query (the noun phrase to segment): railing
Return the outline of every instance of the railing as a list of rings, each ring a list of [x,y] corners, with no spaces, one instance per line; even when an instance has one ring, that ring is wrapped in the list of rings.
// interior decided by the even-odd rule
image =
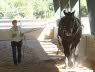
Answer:
[[[22,28],[34,28],[43,27],[48,24],[51,23],[55,23],[55,21],[53,20],[50,21],[49,19],[22,19],[20,20],[20,19],[16,21],[18,21],[18,25],[22,26]],[[12,26],[12,22],[11,24],[12,20],[13,19],[0,19],[0,29],[8,29]]]

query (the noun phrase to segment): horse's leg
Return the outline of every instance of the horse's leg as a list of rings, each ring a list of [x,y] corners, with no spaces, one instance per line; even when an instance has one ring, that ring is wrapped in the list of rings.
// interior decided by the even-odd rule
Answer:
[[[73,67],[75,64],[75,44],[72,44],[71,49],[71,60],[73,63]]]
[[[69,43],[66,41],[62,40],[62,44],[64,49],[65,59],[65,63],[68,68],[68,61],[70,60],[70,56]]]
[[[79,65],[78,64],[78,50],[76,54],[76,49],[79,42],[80,42],[80,38],[79,41],[78,39],[75,45],[75,50],[74,54],[75,58],[75,66]]]
[[[75,63],[76,65],[78,58],[78,50],[76,54],[76,48],[79,42],[80,42],[81,34],[81,29],[76,35],[74,41],[74,51]]]
[[[70,56],[69,44],[67,41],[62,40],[62,44],[64,49],[64,53],[67,58]]]
[[[72,61],[74,66],[78,66],[77,65],[78,53],[76,55],[75,51],[76,53],[76,48],[80,40],[77,40],[76,42],[72,44],[71,51],[72,55],[71,53],[72,57]]]

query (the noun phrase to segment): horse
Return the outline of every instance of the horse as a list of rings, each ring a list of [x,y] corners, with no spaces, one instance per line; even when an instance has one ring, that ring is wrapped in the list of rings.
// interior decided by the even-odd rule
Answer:
[[[61,43],[64,49],[64,51],[63,51],[65,56],[65,60],[66,60],[69,62],[65,65],[70,67],[73,66],[74,66],[76,59],[77,55],[75,53],[76,48],[78,44],[80,41],[82,33],[82,25],[80,21],[77,17],[74,16],[75,11],[72,12],[68,11],[70,12],[66,12],[64,9],[64,13],[65,17],[64,15],[59,22],[58,27],[58,40],[60,36],[61,40]],[[71,57],[72,59],[72,56],[74,61],[72,63]]]

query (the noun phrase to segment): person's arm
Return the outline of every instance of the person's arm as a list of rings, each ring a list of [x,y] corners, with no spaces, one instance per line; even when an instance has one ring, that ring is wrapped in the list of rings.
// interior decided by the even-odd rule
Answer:
[[[23,32],[22,35],[23,40],[27,39],[26,38],[25,34]]]
[[[19,29],[21,34],[22,40],[25,40],[25,34],[20,26],[19,25]]]

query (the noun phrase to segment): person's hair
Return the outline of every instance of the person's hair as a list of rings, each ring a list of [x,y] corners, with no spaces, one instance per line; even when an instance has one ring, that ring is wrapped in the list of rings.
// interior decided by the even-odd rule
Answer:
[[[13,20],[12,23],[12,24],[17,23],[17,20]]]

